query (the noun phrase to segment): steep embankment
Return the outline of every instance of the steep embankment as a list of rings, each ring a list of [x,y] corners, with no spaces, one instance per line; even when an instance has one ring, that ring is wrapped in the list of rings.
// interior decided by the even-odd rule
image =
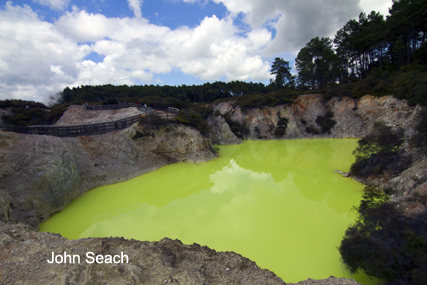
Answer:
[[[248,139],[290,139],[319,137],[326,138],[362,137],[371,131],[375,122],[382,121],[391,126],[404,128],[407,136],[412,135],[415,116],[420,108],[409,107],[405,101],[397,99],[391,96],[377,97],[367,95],[358,100],[347,97],[335,97],[325,102],[320,94],[300,96],[291,104],[242,110],[239,106],[233,106],[233,102],[223,102],[214,106],[214,110],[225,116],[230,116],[231,120],[238,122],[247,128],[248,132],[243,138]],[[336,122],[329,133],[308,133],[307,128],[321,130],[321,126],[315,121],[319,117],[325,117],[329,110],[333,115],[332,120]],[[284,136],[276,136],[274,132],[281,118],[288,119],[286,130]],[[221,116],[213,116],[212,121],[221,120]]]
[[[143,125],[136,125],[124,130],[102,135],[88,136],[73,138],[61,138],[50,136],[35,136],[4,132],[0,132],[0,194],[0,219],[6,222],[23,222],[37,227],[39,221],[45,220],[54,213],[59,211],[73,200],[89,190],[102,185],[111,184],[130,179],[170,163],[182,161],[196,162],[209,160],[215,157],[208,140],[200,135],[195,129],[181,125],[172,123],[158,127]]]

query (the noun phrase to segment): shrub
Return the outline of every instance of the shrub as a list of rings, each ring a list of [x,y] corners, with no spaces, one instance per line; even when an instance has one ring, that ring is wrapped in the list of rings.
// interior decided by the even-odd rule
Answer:
[[[146,104],[147,106],[160,109],[167,109],[168,107],[172,107],[176,108],[181,109],[187,105],[187,101],[182,101],[176,98],[168,97],[165,98],[157,96],[146,96],[144,97],[135,99],[135,101],[138,100],[138,102],[142,105]]]
[[[332,118],[334,115],[331,111],[327,111],[325,115],[326,116],[318,116],[316,119],[316,123],[321,126],[321,130],[320,130],[322,134],[329,133],[330,133],[330,131],[336,123],[336,121],[332,120]]]
[[[200,131],[200,133],[204,135],[210,132],[210,128],[206,121],[209,115],[213,114],[213,108],[210,106],[205,106],[198,104],[191,104],[186,108],[181,110],[176,118],[175,118],[178,122],[190,125],[194,127]]]
[[[152,136],[150,137],[154,138],[154,134],[152,133],[143,133],[139,131],[136,131],[134,136],[131,138],[135,140],[140,138],[145,137]]]
[[[317,128],[313,126],[307,126],[306,128],[306,132],[310,134],[320,134],[320,130]]]
[[[143,116],[139,121],[139,123],[153,126],[158,127],[164,125],[165,125],[169,122],[168,121],[157,115],[153,114],[148,114],[150,115]]]
[[[10,115],[3,115],[2,118],[6,123],[8,125],[18,125],[22,126],[39,125],[49,125],[53,124],[61,117],[68,106],[68,104],[64,104],[60,105],[53,106],[49,112],[45,109],[37,107],[32,107],[28,108],[24,107],[15,108],[11,108],[12,114]],[[34,106],[38,106],[35,102]],[[16,104],[20,103],[19,100]],[[28,106],[33,106],[32,104]]]
[[[276,129],[275,127],[274,134],[276,137],[280,137],[284,136],[286,132],[285,131],[285,130],[279,127],[277,127]]]
[[[212,146],[212,151],[217,155],[218,154],[220,150],[218,146]]]
[[[287,125],[289,121],[287,118],[280,118],[277,124],[277,126],[274,130],[274,135],[277,137],[281,137],[285,135],[287,127]]]
[[[372,174],[375,175],[380,175],[383,171],[398,172],[402,171],[407,165],[407,161],[398,156],[397,152],[404,142],[403,130],[398,130],[394,131],[383,123],[375,123],[373,131],[358,141],[358,147],[353,152],[357,159],[350,169],[353,174],[366,177]]]
[[[410,140],[411,143],[416,145],[425,153],[427,153],[427,109],[426,107],[419,115],[418,119],[418,123],[415,128],[417,132],[418,133],[414,134]]]
[[[250,108],[257,108],[263,106],[269,106],[273,107],[274,106],[283,104],[292,103],[294,99],[298,96],[296,92],[288,90],[286,91],[278,91],[272,92],[265,94],[251,94],[238,96],[234,104],[235,106],[239,106],[241,109]]]
[[[102,102],[103,105],[107,105],[114,104],[112,105],[116,104],[119,104],[118,100],[116,99],[118,98],[109,97],[111,98],[108,98]]]
[[[0,100],[0,108],[10,107],[19,108],[24,108],[28,105],[31,108],[36,108],[47,109],[47,106],[42,103],[38,102],[21,100],[21,99],[15,100],[17,99],[7,99],[5,100]]]
[[[50,124],[54,124],[55,123],[61,118],[63,114],[67,109],[69,105],[70,104],[60,104],[52,106],[51,110],[45,114],[46,118],[50,121]]]
[[[224,118],[229,125],[232,132],[239,138],[243,139],[244,137],[245,136],[249,134],[249,129],[244,123],[242,124],[237,121],[231,119],[230,115],[223,115]],[[260,131],[258,127],[258,132]],[[256,128],[255,131],[257,131]]]
[[[388,202],[388,197],[377,189],[370,187],[366,187],[362,202],[358,209],[360,215],[355,224],[348,228],[339,248],[343,262],[352,273],[363,271],[369,276],[377,278],[388,284],[427,284],[427,222],[427,217],[425,213],[414,218],[405,217],[402,211],[396,204]]]
[[[277,124],[277,125],[285,128],[286,130],[287,125],[289,122],[290,121],[286,118],[280,118]]]
[[[400,129],[393,131],[391,127],[386,126],[383,122],[378,122],[374,124],[374,128],[372,132],[358,141],[358,146],[353,153],[358,157],[365,158],[369,158],[373,154],[387,155],[389,154],[396,153],[402,145],[404,141],[404,132]]]

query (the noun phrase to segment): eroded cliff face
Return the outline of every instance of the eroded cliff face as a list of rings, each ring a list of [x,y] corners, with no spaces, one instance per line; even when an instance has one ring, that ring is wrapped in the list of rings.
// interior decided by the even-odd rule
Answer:
[[[215,157],[208,139],[204,138],[197,130],[178,124],[169,123],[159,127],[135,124],[130,128],[124,130],[106,134],[73,138],[61,138],[50,136],[27,135],[5,132],[0,132],[0,192],[2,193],[0,201],[0,219],[6,222],[24,222],[37,228],[39,222],[46,220],[53,214],[61,210],[72,201],[90,189],[127,180],[171,163],[184,161],[197,162],[207,161]]]
[[[243,138],[248,139],[276,139],[281,138],[286,139],[309,138],[319,137],[326,138],[362,137],[371,131],[375,122],[382,121],[391,126],[404,128],[407,136],[411,135],[413,125],[417,108],[409,107],[405,101],[397,99],[391,96],[377,97],[367,95],[358,100],[346,97],[340,98],[336,97],[326,102],[322,99],[322,95],[318,94],[312,95],[304,95],[300,96],[291,104],[282,105],[273,107],[266,107],[244,110],[233,106],[233,102],[226,102],[220,103],[214,106],[214,110],[219,112],[222,115],[229,115],[231,119],[247,126],[249,133]],[[312,127],[320,130],[320,126],[316,122],[316,118],[320,116],[325,116],[328,111],[332,112],[333,116],[332,118],[336,123],[330,131],[330,133],[319,134],[307,133],[307,127]],[[274,132],[281,118],[286,118],[288,121],[285,134],[279,137],[275,136]]]
[[[213,144],[222,145],[228,145],[239,144],[243,141],[235,135],[231,130],[230,126],[222,116],[213,115],[208,118],[207,123],[211,127],[211,131],[208,135],[208,137],[212,142]]]

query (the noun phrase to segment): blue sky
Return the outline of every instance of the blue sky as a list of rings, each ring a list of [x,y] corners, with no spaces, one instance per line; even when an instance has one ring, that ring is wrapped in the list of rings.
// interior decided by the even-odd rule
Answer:
[[[47,102],[49,97],[69,86],[113,84],[122,85],[158,84],[163,85],[202,84],[206,82],[239,80],[268,83],[271,77],[270,68],[275,57],[281,57],[293,64],[298,51],[313,37],[332,36],[349,20],[358,17],[360,12],[379,11],[386,16],[392,0],[148,0],[21,0],[0,2],[0,99],[21,99]]]

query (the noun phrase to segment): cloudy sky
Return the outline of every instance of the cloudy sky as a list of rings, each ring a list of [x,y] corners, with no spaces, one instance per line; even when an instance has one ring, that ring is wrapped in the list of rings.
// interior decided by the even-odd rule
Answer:
[[[47,102],[49,96],[62,90],[67,86],[114,84],[139,85],[144,84],[165,85],[202,84],[206,82],[239,80],[268,83],[270,76],[270,67],[275,57],[281,57],[293,63],[298,52],[312,37],[333,36],[349,19],[357,19],[360,12],[380,11],[384,15],[388,15],[388,8],[393,4],[391,0],[116,0],[14,0],[0,3],[0,99],[21,99]]]

